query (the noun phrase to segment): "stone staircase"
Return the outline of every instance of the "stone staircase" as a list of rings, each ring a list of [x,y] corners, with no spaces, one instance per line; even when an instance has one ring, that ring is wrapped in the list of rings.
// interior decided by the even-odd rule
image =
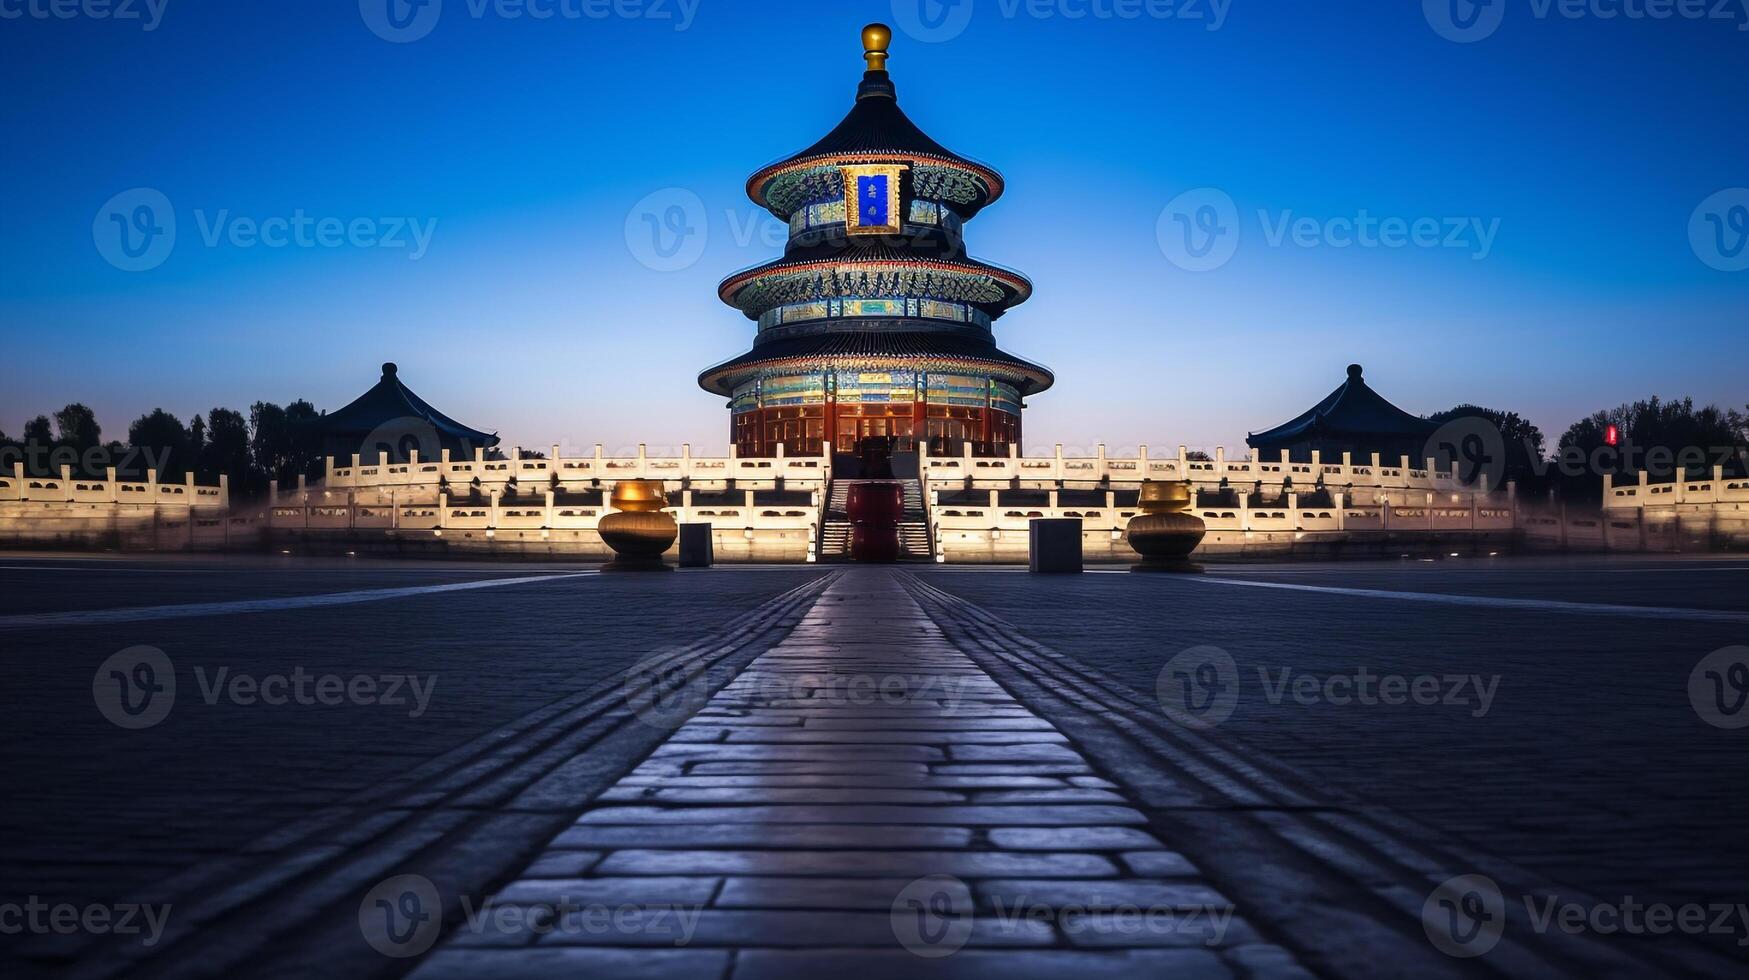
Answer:
[[[866,482],[897,482],[903,485],[904,511],[899,530],[901,542],[900,562],[932,562],[934,558],[932,538],[924,505],[920,480],[913,478],[887,481],[868,481],[848,479],[833,479],[829,484],[826,508],[817,545],[817,560],[821,562],[850,562],[850,541],[852,526],[847,513],[847,500],[851,484]]]

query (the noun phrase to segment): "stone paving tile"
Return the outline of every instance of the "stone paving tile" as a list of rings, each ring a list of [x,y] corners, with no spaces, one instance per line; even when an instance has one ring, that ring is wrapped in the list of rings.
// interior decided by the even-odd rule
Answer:
[[[515,933],[490,950],[483,935],[455,941],[477,955],[460,961],[446,948],[426,968],[568,969],[568,960],[536,958],[566,947],[730,947],[732,977],[1046,976],[1232,976],[1221,951],[1259,941],[1223,896],[1145,827],[1149,821],[1120,786],[1098,773],[1065,734],[1023,705],[949,642],[888,570],[849,572],[819,597],[787,639],[761,654],[637,767],[596,797],[532,868],[497,897],[501,903],[582,902],[610,896],[641,911],[615,929],[553,928],[533,937]],[[917,923],[952,926],[965,949],[939,960],[912,954],[903,944],[935,953]],[[540,874],[572,861],[593,863],[578,877]]]
[[[969,877],[1001,875],[1030,875],[1079,878],[1117,875],[1119,870],[1109,859],[1093,854],[975,851],[929,851],[681,850],[626,849],[612,853],[596,868],[600,874],[674,874],[686,871],[695,873],[797,875],[820,874],[839,876],[910,874],[913,878],[935,873]]]
[[[616,980],[702,980],[725,976],[730,966],[730,952],[720,950],[640,950],[543,947],[514,951],[444,948],[425,961],[412,976],[420,980],[520,980],[537,977],[610,977]]]
[[[931,849],[969,846],[974,832],[967,828],[907,825],[853,824],[785,825],[780,836],[759,824],[608,825],[578,824],[565,831],[552,843],[554,848],[660,848],[696,849],[716,847],[871,848]]]
[[[1147,832],[1133,828],[1115,827],[1079,827],[1075,828],[1006,828],[989,831],[989,839],[998,847],[1022,850],[1111,850],[1161,847],[1160,842]]]
[[[541,880],[523,879],[501,890],[495,897],[496,902],[523,905],[551,904],[566,899],[581,903],[682,905],[709,903],[722,883],[720,878],[692,876],[650,877],[613,877],[605,873],[595,877]]]
[[[1182,855],[1171,851],[1142,851],[1140,852],[1126,852],[1121,855],[1124,864],[1135,874],[1152,877],[1166,877],[1199,874],[1198,870]]]
[[[832,788],[851,787],[964,790],[1069,788],[1070,783],[1060,778],[1031,776],[991,776],[875,775],[846,771],[832,774],[793,775],[787,774],[716,776],[627,776],[619,782],[621,787],[653,786],[668,789],[743,787],[787,788],[802,787]]]
[[[820,951],[744,950],[738,955],[731,980],[818,980],[824,976],[839,980],[890,980],[896,976],[925,980],[1059,980],[1069,976],[1079,980],[1229,980],[1236,975],[1213,953],[1201,950],[1131,951],[1120,953],[1089,953],[1046,950],[1011,952],[967,950],[939,959],[922,959],[903,951]],[[1287,976],[1272,971],[1259,976]]]
[[[600,861],[602,851],[553,851],[543,855],[522,873],[529,877],[573,877],[583,874]]]
[[[743,822],[763,824],[802,823],[902,823],[1015,826],[1036,825],[1144,824],[1147,820],[1138,811],[1125,807],[1101,805],[1007,806],[945,805],[941,806],[873,805],[869,806],[773,805],[765,806],[681,807],[615,807],[590,811],[581,818],[582,823],[698,823]]]
[[[968,801],[968,794],[960,792],[879,787],[859,789],[810,787],[708,787],[635,784],[616,786],[597,796],[598,801],[693,803],[890,803],[903,804],[926,803],[963,803]]]
[[[540,938],[537,946],[570,945],[599,946],[633,945],[758,947],[763,946],[888,946],[894,941],[890,912],[762,909],[679,909],[653,908],[641,917],[623,916],[626,927],[558,929]],[[1046,947],[1056,942],[1051,926],[1030,920],[981,917],[974,920],[968,942],[972,946]]]
[[[727,880],[715,903],[719,907],[784,908],[813,908],[828,907],[890,911],[903,890],[914,881],[915,877],[843,878],[732,877]],[[975,906],[970,888],[962,882],[947,882],[941,892],[949,910],[955,913],[972,912]]]

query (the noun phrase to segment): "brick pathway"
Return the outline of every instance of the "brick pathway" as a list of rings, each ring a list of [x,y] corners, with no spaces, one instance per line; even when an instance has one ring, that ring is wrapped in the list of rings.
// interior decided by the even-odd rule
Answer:
[[[560,971],[580,975],[720,977],[1002,976],[1304,976],[1288,952],[1272,944],[1184,858],[1147,830],[1148,818],[1058,730],[1014,698],[947,640],[890,571],[853,570],[834,582],[785,641],[762,654],[629,775],[595,798],[586,812],[493,901],[504,914],[460,923],[414,975],[421,978],[542,975]]]

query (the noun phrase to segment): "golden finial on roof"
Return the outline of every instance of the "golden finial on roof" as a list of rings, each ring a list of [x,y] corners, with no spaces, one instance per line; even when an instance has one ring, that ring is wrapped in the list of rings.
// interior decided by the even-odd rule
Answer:
[[[866,26],[861,33],[865,50],[868,71],[885,71],[888,57],[888,51],[892,37],[892,29],[884,24],[874,23]]]

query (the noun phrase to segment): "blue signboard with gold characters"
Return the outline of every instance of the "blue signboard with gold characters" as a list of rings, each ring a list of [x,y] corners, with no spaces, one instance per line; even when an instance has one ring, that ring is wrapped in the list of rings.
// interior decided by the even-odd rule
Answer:
[[[907,167],[901,163],[842,166],[845,196],[847,233],[854,234],[898,233],[901,229],[900,190],[900,175]]]

